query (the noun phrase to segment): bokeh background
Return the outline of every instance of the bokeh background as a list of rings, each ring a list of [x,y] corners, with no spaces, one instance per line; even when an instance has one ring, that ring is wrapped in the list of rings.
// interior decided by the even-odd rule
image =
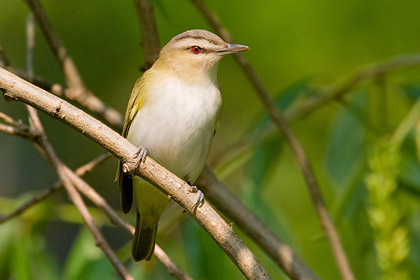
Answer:
[[[292,128],[303,145],[313,166],[327,204],[339,232],[355,276],[359,279],[378,279],[387,275],[380,248],[387,248],[399,256],[391,260],[391,272],[399,279],[420,274],[420,174],[415,129],[410,130],[401,147],[388,158],[389,147],[383,143],[401,123],[420,94],[420,66],[396,71],[356,87],[340,102],[330,102],[305,118],[293,123]],[[324,89],[350,76],[363,67],[401,55],[420,52],[419,0],[390,1],[364,0],[340,1],[327,0],[317,1],[227,1],[215,0],[206,2],[239,44],[249,45],[251,49],[245,55],[268,90],[284,109],[292,103],[321,94]],[[338,279],[339,275],[331,251],[312,206],[304,181],[289,149],[278,133],[273,130],[261,103],[233,59],[229,57],[220,65],[219,80],[223,95],[224,109],[209,161],[220,178],[323,279]],[[44,7],[54,27],[76,64],[88,88],[108,104],[123,113],[132,87],[144,62],[140,33],[133,1],[107,1],[80,0],[64,1],[42,0]],[[98,249],[63,191],[35,207],[22,216],[0,226],[0,279],[115,279],[118,275]],[[160,227],[158,242],[181,268],[197,279],[241,279],[241,274],[201,228],[176,206],[172,205]],[[0,134],[0,215],[5,215],[56,181],[58,177],[28,141]],[[25,69],[25,24],[29,11],[24,1],[2,0],[0,4],[0,43],[14,68]],[[41,115],[48,136],[62,160],[75,169],[104,151],[84,136],[45,115]],[[186,30],[196,28],[211,29],[200,14],[189,1],[154,0],[161,44],[165,43],[173,36]],[[134,264],[129,261],[129,238],[122,230],[112,227],[102,213],[92,207],[92,213],[109,241],[133,274],[140,279],[171,279],[164,267],[154,259],[148,263]],[[37,26],[34,60],[35,75],[52,82],[65,84],[60,70]],[[112,159],[85,179],[116,208],[120,209],[118,187],[114,180],[116,160]],[[369,213],[380,208],[374,201],[374,196],[384,188],[380,183],[369,188],[369,176],[383,171],[396,188],[388,198],[391,207],[378,226]],[[239,230],[240,235],[275,279],[286,279],[279,268]],[[25,108],[19,103],[0,100],[0,110],[27,123]],[[238,154],[229,155],[233,145],[243,139],[253,143]],[[382,163],[391,162],[386,169],[368,164],[377,155]],[[391,236],[398,229],[403,230],[402,240],[395,243]],[[387,226],[386,221],[391,215],[398,216],[396,223]],[[133,223],[135,218],[128,214],[127,219]]]

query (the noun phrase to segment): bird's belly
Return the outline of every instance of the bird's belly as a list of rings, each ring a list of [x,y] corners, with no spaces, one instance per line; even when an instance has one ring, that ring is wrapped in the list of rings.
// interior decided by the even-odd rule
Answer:
[[[176,175],[185,180],[193,183],[202,171],[209,152],[213,137],[216,123],[216,119],[220,109],[220,104],[195,104],[189,100],[184,104],[180,104],[173,100],[163,100],[149,106],[145,106],[137,113],[129,130],[127,137],[128,140],[137,146],[141,146],[147,149],[149,155]]]

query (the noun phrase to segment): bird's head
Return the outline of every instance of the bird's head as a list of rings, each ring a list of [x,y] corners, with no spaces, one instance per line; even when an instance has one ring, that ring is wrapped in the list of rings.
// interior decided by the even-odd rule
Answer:
[[[218,36],[208,31],[196,29],[184,32],[172,38],[163,48],[160,53],[159,62],[174,70],[180,75],[203,77],[207,76],[215,80],[217,73],[217,67],[222,57],[229,54],[248,50],[248,47],[244,45],[234,44],[227,43]]]

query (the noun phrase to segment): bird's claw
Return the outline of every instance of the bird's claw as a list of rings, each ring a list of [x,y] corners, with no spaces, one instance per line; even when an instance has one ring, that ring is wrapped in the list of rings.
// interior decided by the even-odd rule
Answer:
[[[203,192],[200,191],[196,186],[190,185],[189,193],[197,193],[197,199],[194,205],[194,208],[197,208],[202,206],[204,202],[204,196]]]
[[[133,159],[138,158],[139,161],[138,162],[139,164],[144,162],[147,156],[147,152],[146,148],[142,147],[141,145],[140,148],[139,146],[137,150],[133,155]]]

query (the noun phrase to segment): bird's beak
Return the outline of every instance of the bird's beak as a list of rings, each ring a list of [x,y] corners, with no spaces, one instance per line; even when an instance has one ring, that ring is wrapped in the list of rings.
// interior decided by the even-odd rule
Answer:
[[[231,44],[227,43],[227,47],[219,50],[217,50],[214,52],[221,54],[228,54],[245,51],[249,49],[249,47],[245,45],[235,44]]]

